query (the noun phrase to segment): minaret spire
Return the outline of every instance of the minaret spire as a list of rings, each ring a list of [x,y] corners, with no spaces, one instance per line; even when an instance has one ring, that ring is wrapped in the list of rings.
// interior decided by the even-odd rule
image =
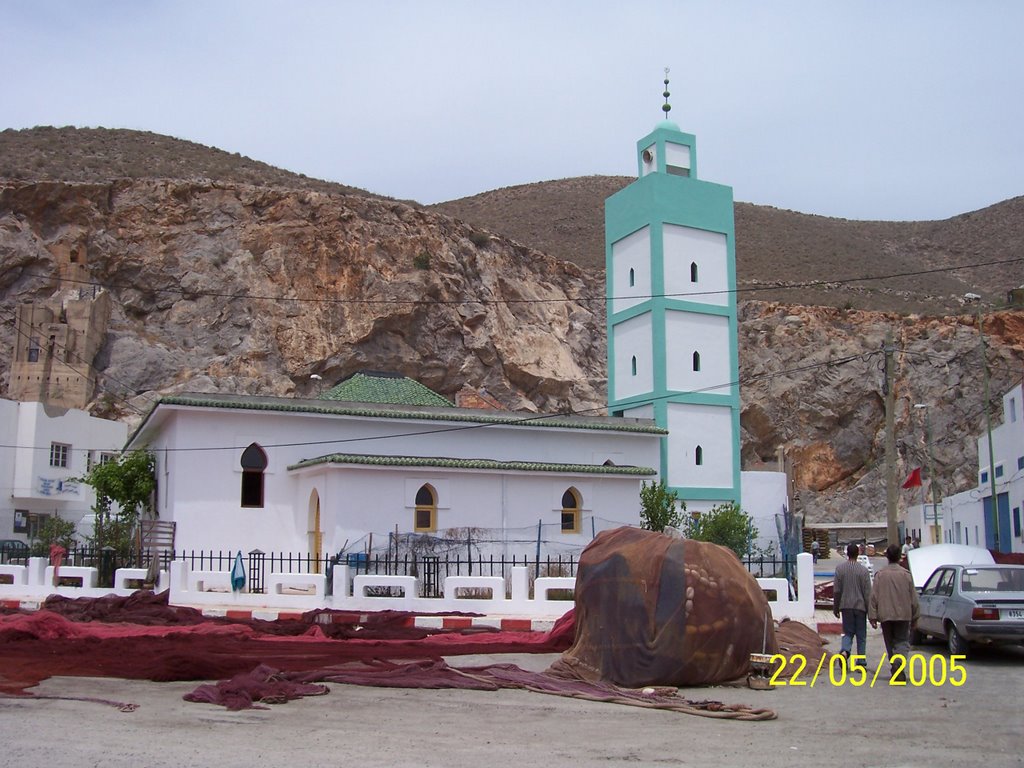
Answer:
[[[670,68],[666,67],[664,69],[665,76],[664,83],[665,89],[662,96],[665,98],[665,102],[662,106],[665,118],[668,119],[668,116],[671,109],[671,106],[668,100],[670,96],[670,93],[668,89],[669,85],[669,76]]]

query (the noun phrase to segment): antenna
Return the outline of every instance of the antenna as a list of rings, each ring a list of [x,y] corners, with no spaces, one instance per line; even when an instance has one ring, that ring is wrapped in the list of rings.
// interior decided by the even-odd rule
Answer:
[[[664,83],[665,89],[662,96],[665,98],[665,103],[661,106],[666,119],[668,118],[668,114],[671,110],[671,106],[668,100],[670,95],[668,88],[669,84],[669,78],[670,68],[666,67],[664,69],[665,76]]]

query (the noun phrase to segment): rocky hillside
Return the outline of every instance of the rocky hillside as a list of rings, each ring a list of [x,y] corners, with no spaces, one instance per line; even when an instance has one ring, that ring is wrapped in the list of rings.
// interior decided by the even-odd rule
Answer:
[[[98,360],[103,391],[93,409],[134,421],[159,393],[190,390],[306,395],[314,393],[313,372],[329,383],[364,368],[402,372],[451,397],[465,384],[484,388],[509,407],[549,411],[602,409],[605,399],[604,287],[601,274],[499,234],[504,225],[472,225],[435,210],[329,187],[321,190],[282,182],[260,184],[195,178],[101,178],[109,169],[90,178],[68,171],[77,181],[0,177],[0,349],[12,349],[14,304],[54,294],[59,254],[84,253],[92,280],[115,299],[111,327]],[[886,330],[893,331],[897,348],[898,441],[901,473],[924,462],[923,427],[912,403],[931,403],[936,466],[946,493],[973,484],[974,440],[983,422],[978,337],[974,314],[907,314],[748,300],[741,302],[740,333],[744,458],[749,464],[784,446],[795,459],[800,508],[813,521],[884,516],[880,347]],[[1004,311],[986,318],[994,400],[1024,371],[1024,315]],[[980,229],[984,243],[1002,243],[1022,220],[1007,213],[1006,231]],[[0,384],[5,390],[10,361],[0,357]],[[766,242],[787,241],[788,234],[763,234]],[[586,186],[585,179],[553,183]],[[805,264],[800,279],[815,274]]]
[[[749,299],[908,313],[938,314],[959,311],[964,293],[979,293],[989,308],[1003,304],[1007,289],[1023,282],[1020,243],[1024,241],[1024,196],[943,221],[909,222],[855,221],[817,216],[740,202],[735,205],[737,271],[741,300]],[[592,176],[507,187],[431,207],[592,270],[604,271],[604,200],[632,181],[629,177]],[[951,267],[1014,260],[1018,261],[953,271]],[[807,281],[823,282],[809,288]]]
[[[30,183],[0,187],[0,288],[5,346],[10,349],[13,303],[52,294],[58,266],[50,248],[59,243],[85,251],[93,281],[113,293],[115,307],[108,340],[97,361],[108,392],[141,410],[155,393],[182,388],[283,395],[309,394],[313,372],[332,382],[362,368],[400,371],[443,393],[452,394],[467,383],[485,388],[511,407],[550,409],[588,407],[603,400],[603,302],[576,300],[601,294],[601,286],[578,267],[476,231],[460,222],[393,201],[228,184],[126,180],[104,184]]]

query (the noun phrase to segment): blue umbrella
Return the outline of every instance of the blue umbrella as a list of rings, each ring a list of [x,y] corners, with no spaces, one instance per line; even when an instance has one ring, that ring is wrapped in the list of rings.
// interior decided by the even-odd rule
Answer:
[[[231,572],[231,583],[233,591],[240,591],[244,588],[246,580],[246,576],[242,558],[242,553],[238,550]]]

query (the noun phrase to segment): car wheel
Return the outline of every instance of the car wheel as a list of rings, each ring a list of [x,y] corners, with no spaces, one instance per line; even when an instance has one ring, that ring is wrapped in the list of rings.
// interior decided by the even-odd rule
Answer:
[[[966,640],[962,637],[953,624],[949,624],[947,631],[947,644],[950,655],[957,655],[968,656],[969,646]]]

